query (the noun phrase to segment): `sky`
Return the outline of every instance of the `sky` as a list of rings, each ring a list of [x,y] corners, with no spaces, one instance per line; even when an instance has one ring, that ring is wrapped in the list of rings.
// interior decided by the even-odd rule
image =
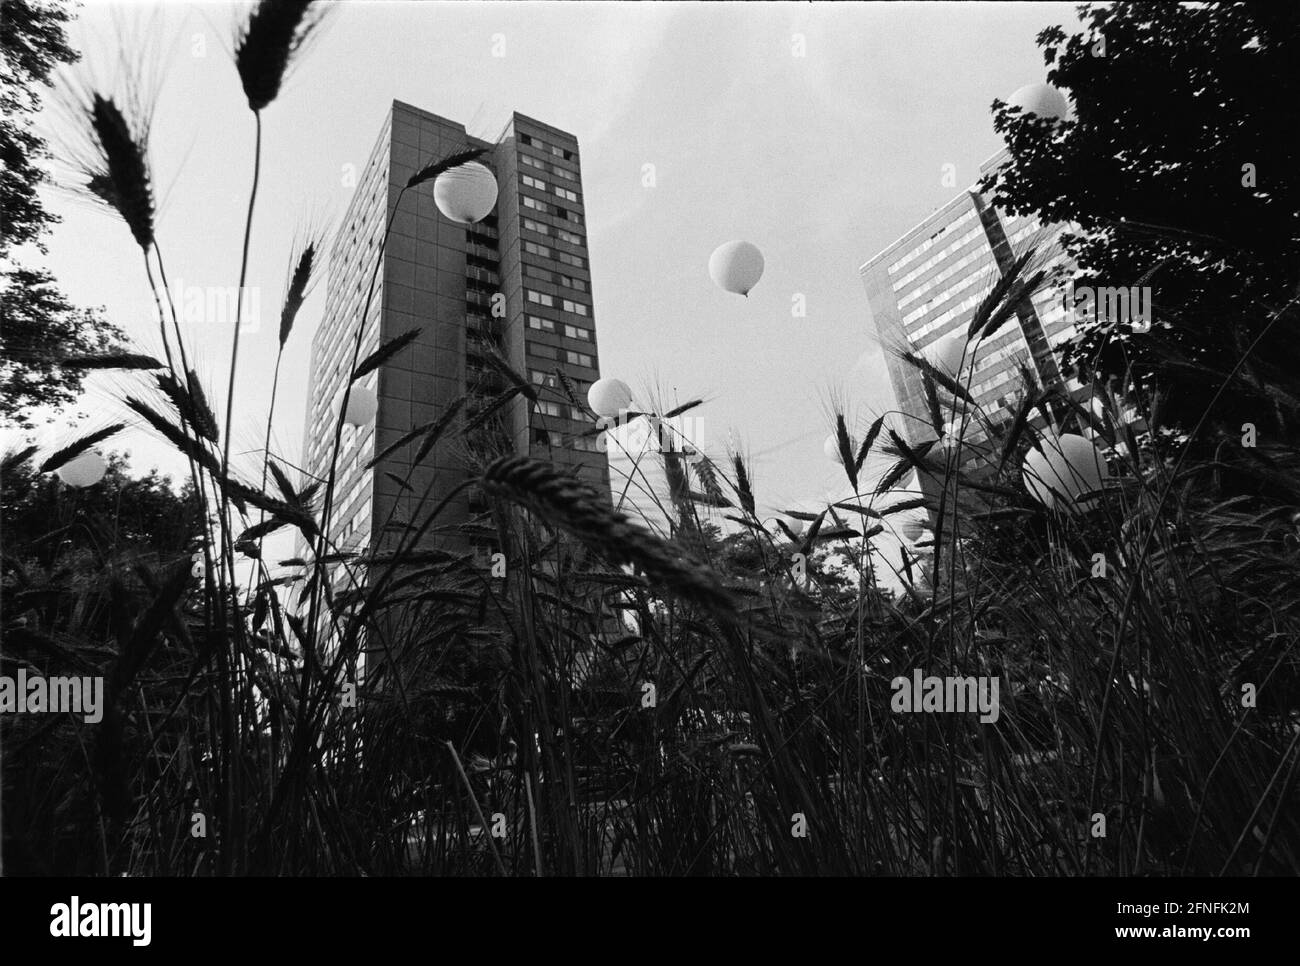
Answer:
[[[942,181],[946,164],[955,166],[958,187],[975,182],[979,165],[1002,146],[992,127],[990,102],[1047,75],[1035,35],[1047,25],[1077,23],[1072,3],[894,3],[340,2],[263,117],[262,171],[252,236],[248,284],[257,294],[260,322],[241,339],[232,448],[252,467],[261,449],[276,353],[279,306],[295,232],[342,214],[352,193],[346,167],[362,168],[393,98],[466,123],[471,134],[494,139],[514,109],[573,133],[580,143],[600,370],[628,382],[639,402],[707,400],[691,414],[697,443],[715,457],[734,445],[749,456],[761,516],[850,496],[842,471],[821,452],[838,399],[858,434],[895,404],[880,346],[874,341],[858,267],[955,195]],[[240,7],[228,3],[109,4],[91,1],[70,34],[90,70],[111,84],[123,62],[144,67],[158,82],[151,144],[154,173],[163,197],[157,232],[173,287],[237,285],[243,222],[252,173],[254,126],[230,55]],[[76,304],[101,305],[143,351],[161,352],[139,251],[123,224],[65,190],[50,188],[46,205],[61,217],[44,260]],[[310,342],[323,305],[323,283],[304,310],[283,356],[271,450],[296,464],[301,456]],[[74,430],[66,417],[42,428],[36,440],[51,447],[119,418],[136,425],[120,401],[143,377],[102,374],[90,378]],[[233,321],[219,318],[182,326],[201,377],[223,412]],[[765,275],[747,299],[720,290],[707,274],[710,252],[733,238],[751,241],[765,254]],[[185,476],[184,461],[142,429],[131,429],[107,447],[128,452],[134,468]],[[47,130],[57,133],[59,117],[46,111]]]

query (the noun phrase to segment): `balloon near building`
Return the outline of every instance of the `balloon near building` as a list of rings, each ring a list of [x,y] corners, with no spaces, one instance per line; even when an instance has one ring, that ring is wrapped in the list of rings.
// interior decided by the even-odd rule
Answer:
[[[493,211],[498,195],[498,184],[492,172],[481,163],[469,162],[445,171],[436,178],[434,185],[434,200],[439,211],[450,220],[464,224],[472,224],[480,221]]]
[[[963,367],[967,349],[968,335],[964,326],[960,326],[939,338],[922,350],[921,354],[932,367],[941,372],[955,378],[959,376]]]
[[[375,392],[360,386],[354,386],[350,391],[344,418],[344,422],[357,428],[372,422],[377,413],[378,404]]]
[[[1066,434],[1058,437],[1045,437],[1041,442],[1042,450],[1032,449],[1025,456],[1022,474],[1026,488],[1033,497],[1049,509],[1074,507],[1083,495],[1101,489],[1106,472],[1103,458],[1094,445],[1082,436]]]
[[[86,451],[59,467],[56,474],[65,485],[76,488],[84,488],[97,484],[104,476],[108,467],[105,461],[96,451]]]
[[[589,387],[587,400],[589,408],[600,417],[616,418],[629,409],[632,401],[631,389],[622,381],[614,378],[601,378]]]
[[[1034,114],[1041,118],[1060,120],[1066,118],[1069,112],[1069,105],[1064,95],[1052,85],[1044,83],[1036,83],[1023,86],[1012,93],[1007,102],[1009,106],[1019,108],[1024,114]]]
[[[714,250],[709,261],[709,272],[715,284],[726,291],[746,296],[756,285],[763,275],[765,264],[762,253],[752,243],[737,240],[725,243]]]

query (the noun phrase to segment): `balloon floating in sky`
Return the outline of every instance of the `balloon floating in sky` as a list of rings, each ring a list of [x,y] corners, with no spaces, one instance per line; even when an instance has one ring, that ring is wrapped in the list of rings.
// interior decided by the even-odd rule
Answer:
[[[1032,496],[1050,510],[1060,505],[1071,506],[1084,494],[1101,489],[1105,470],[1101,454],[1091,442],[1079,435],[1066,434],[1059,437],[1046,437],[1041,441],[1042,451],[1032,448],[1025,457],[1022,474],[1027,489]]]
[[[588,407],[600,417],[615,418],[629,408],[632,401],[632,394],[626,383],[614,378],[601,378],[591,385],[588,391]]]
[[[709,261],[709,273],[715,283],[726,291],[747,296],[762,277],[765,265],[763,255],[756,246],[749,242],[737,240],[725,243],[714,250]]]
[[[837,435],[829,435],[824,442],[823,450],[827,459],[837,463],[842,463]]]
[[[474,224],[489,215],[497,202],[498,184],[492,172],[481,163],[469,162],[443,172],[436,179],[434,185],[434,200],[439,211],[450,220],[464,224]]]
[[[61,481],[70,487],[79,488],[89,487],[99,482],[106,473],[107,465],[103,458],[95,451],[86,451],[59,467],[56,472]]]
[[[344,422],[355,427],[360,427],[371,422],[376,416],[378,407],[377,396],[373,391],[360,386],[354,386],[350,391],[344,418]]]
[[[798,518],[791,518],[786,523],[787,528],[795,537],[799,537],[803,533],[805,525],[804,521]]]
[[[1064,95],[1057,88],[1045,83],[1037,83],[1023,86],[1014,92],[1007,101],[1009,106],[1020,108],[1023,113],[1036,115],[1041,118],[1056,120],[1064,119],[1069,111],[1069,105]]]

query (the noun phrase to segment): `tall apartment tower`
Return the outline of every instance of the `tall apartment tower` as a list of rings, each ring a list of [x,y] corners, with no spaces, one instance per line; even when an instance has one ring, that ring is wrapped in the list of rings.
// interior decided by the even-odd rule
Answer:
[[[860,267],[876,334],[886,349],[886,362],[899,407],[908,417],[903,436],[914,441],[935,437],[919,371],[892,352],[898,348],[920,353],[958,328],[968,326],[981,299],[1029,243],[1044,253],[1045,268],[1060,264],[1065,259],[1056,240],[1060,226],[1041,226],[1035,218],[1010,216],[999,210],[973,186],[953,199]],[[972,361],[968,354],[962,379],[982,411],[995,422],[1009,417],[1020,378],[1018,364],[1026,364],[1042,387],[1062,384],[1058,347],[1074,333],[1072,321],[1057,289],[1049,288],[1035,295],[1016,319],[979,345]],[[972,423],[963,438],[975,447],[987,440],[982,428]],[[1005,160],[1005,151],[981,165],[981,176]]]
[[[344,428],[338,462],[330,538],[342,549],[390,546],[390,521],[417,522],[420,496],[431,488],[426,507],[434,505],[466,478],[475,445],[456,431],[509,385],[486,358],[495,346],[519,373],[539,385],[556,385],[556,369],[565,373],[580,401],[599,374],[578,144],[574,136],[515,112],[495,144],[469,136],[463,125],[395,100],[364,169],[356,173],[355,194],[332,242],[324,315],[312,342],[303,465],[310,479],[326,479],[346,379],[350,376],[357,333],[372,276],[376,279],[358,358],[362,360],[384,342],[417,327],[422,331],[411,346],[358,383],[378,396],[378,413],[370,424]],[[549,390],[535,406],[519,396],[497,412],[499,437],[514,452],[540,456],[561,464],[607,494],[610,476],[605,455],[582,432],[591,428],[585,413]],[[494,173],[500,190],[494,212],[469,226],[444,217],[436,206],[432,180],[402,193],[409,178],[426,164],[471,148],[487,149],[479,161]],[[465,411],[430,455],[413,467],[418,442],[402,447],[367,469],[370,460],[414,428],[433,422],[461,395],[469,396]],[[453,530],[484,506],[475,489],[460,493],[438,517],[430,540],[461,549],[472,544]],[[393,224],[381,256],[381,245],[390,217]]]

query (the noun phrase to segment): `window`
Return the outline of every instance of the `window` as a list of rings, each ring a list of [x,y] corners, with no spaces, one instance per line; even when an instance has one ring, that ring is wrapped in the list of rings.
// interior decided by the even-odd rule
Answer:
[[[593,360],[590,355],[573,351],[566,351],[565,355],[567,360],[570,364],[577,365],[589,368],[593,368]]]
[[[522,274],[527,277],[536,278],[549,282],[554,282],[554,275],[549,271],[536,266],[525,264],[522,268]]]
[[[570,312],[584,317],[588,315],[588,307],[583,304],[567,300],[562,300],[562,306],[564,311]]]
[[[554,300],[552,296],[531,290],[526,290],[527,301],[549,307],[554,307]]]
[[[527,318],[529,328],[543,331],[556,332],[556,327],[553,321],[533,315],[528,315]]]
[[[525,228],[536,232],[543,235],[550,235],[550,227],[544,223],[540,223],[528,218],[524,218],[523,223]]]
[[[580,256],[574,255],[563,251],[559,251],[553,254],[561,263],[580,268],[585,268],[586,264],[584,259]]]
[[[530,376],[533,383],[539,385],[555,386],[556,381],[554,375],[540,370],[530,369]]]
[[[590,416],[581,409],[575,406],[569,406],[570,418],[575,421],[584,422],[591,422],[592,420]]]
[[[528,345],[528,351],[537,356],[554,360],[558,360],[559,356],[559,352],[555,347],[539,343],[534,343],[530,342]]]
[[[548,206],[544,203],[528,196],[521,196],[523,206],[544,213],[548,212]]]
[[[524,185],[538,190],[547,191],[547,183],[541,179],[525,174],[521,179]]]
[[[557,403],[545,401],[538,401],[534,403],[534,410],[545,415],[555,417],[562,417],[564,412],[563,408]]]
[[[541,149],[545,149],[546,145],[538,138],[525,134],[520,136],[520,139],[523,144]]]
[[[578,198],[576,192],[561,187],[557,185],[553,187],[555,194],[570,201],[577,202]]]
[[[588,330],[565,324],[564,329],[564,333],[567,337],[584,341],[590,341],[590,334]]]
[[[527,241],[524,241],[524,247],[526,252],[544,257],[552,257],[552,250],[547,246]]]
[[[556,228],[556,235],[559,239],[569,243],[579,245],[583,244],[583,240],[582,236],[565,230]]]
[[[525,154],[521,154],[520,157],[521,162],[525,165],[545,170],[545,164],[541,161]],[[527,143],[526,138],[524,143]]]
[[[572,181],[578,181],[577,175],[553,164],[551,169],[554,175],[562,179]]]
[[[568,276],[560,275],[556,276],[561,286],[585,292],[587,289],[587,284],[584,280],[572,278]]]
[[[550,146],[549,149],[552,155],[570,161],[574,160],[574,154],[572,151],[555,146]]]

